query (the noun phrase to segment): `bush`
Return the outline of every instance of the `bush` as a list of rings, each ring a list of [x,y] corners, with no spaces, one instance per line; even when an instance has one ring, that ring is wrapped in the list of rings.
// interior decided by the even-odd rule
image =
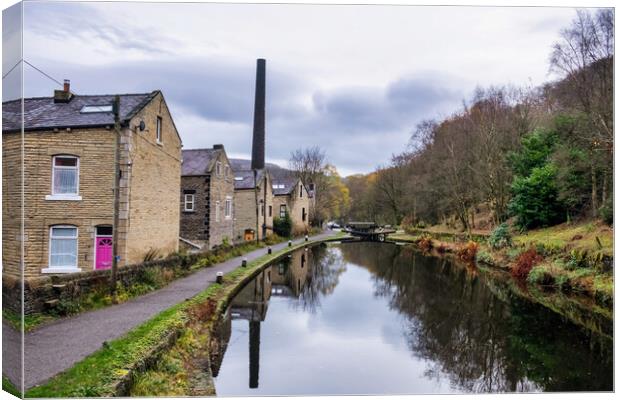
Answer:
[[[513,277],[523,281],[527,279],[530,272],[534,266],[543,260],[543,256],[539,255],[535,248],[531,246],[531,248],[527,250],[520,254],[516,261],[516,263],[513,267],[511,273]]]
[[[484,251],[479,251],[476,256],[476,259],[477,263],[483,263],[487,264],[492,265],[494,264],[494,260],[492,256],[488,253]]]
[[[424,236],[418,240],[417,244],[418,246],[422,251],[427,252],[431,250],[433,246],[432,243],[432,238],[428,236]]]
[[[274,228],[274,231],[278,236],[287,238],[291,236],[292,232],[292,221],[288,212],[286,212],[283,218],[278,217],[274,218],[273,224]]]
[[[468,263],[472,263],[476,260],[476,256],[479,246],[478,242],[470,241],[462,247],[457,251],[457,255],[461,261]]]
[[[490,236],[488,241],[493,249],[498,249],[512,246],[512,238],[510,234],[508,224],[503,223],[496,227],[493,231]]]

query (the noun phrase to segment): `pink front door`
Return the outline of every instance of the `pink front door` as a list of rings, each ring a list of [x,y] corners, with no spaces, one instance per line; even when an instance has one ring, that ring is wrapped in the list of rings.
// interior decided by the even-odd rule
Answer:
[[[111,268],[112,262],[112,237],[106,236],[96,236],[96,254],[95,269],[107,269]]]

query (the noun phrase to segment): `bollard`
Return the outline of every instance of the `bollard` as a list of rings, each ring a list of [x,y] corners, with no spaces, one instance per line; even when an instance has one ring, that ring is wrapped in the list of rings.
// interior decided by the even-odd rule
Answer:
[[[304,248],[305,251],[308,251],[308,247],[306,245]]]
[[[217,272],[216,277],[216,283],[220,284],[223,283],[223,272]]]
[[[288,246],[291,247],[292,246],[292,242],[290,239],[288,242]]]
[[[270,247],[269,246],[267,250],[268,254],[272,254],[272,248]]]
[[[305,241],[307,242],[309,239],[308,235],[305,235]]]
[[[247,258],[243,258],[242,261],[242,267],[247,267]]]

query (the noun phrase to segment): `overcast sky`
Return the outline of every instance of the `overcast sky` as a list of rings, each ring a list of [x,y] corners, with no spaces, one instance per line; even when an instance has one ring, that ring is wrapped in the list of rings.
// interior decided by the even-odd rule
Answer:
[[[24,58],[58,80],[70,79],[73,90],[79,94],[110,94],[163,90],[186,149],[223,143],[231,157],[250,157],[256,58],[267,58],[267,159],[285,166],[291,151],[301,147],[320,145],[343,175],[369,171],[404,149],[412,130],[420,119],[444,117],[457,110],[477,86],[539,84],[554,78],[548,74],[548,59],[552,44],[574,16],[574,8],[524,8],[384,6],[341,6],[137,3],[50,3],[28,2],[24,4]],[[25,96],[50,96],[57,84],[25,65]],[[4,49],[18,48],[19,18],[8,19],[4,14]],[[6,79],[3,100],[19,95]],[[15,59],[3,57],[3,74],[15,63]],[[12,73],[14,78],[19,76],[19,68]]]

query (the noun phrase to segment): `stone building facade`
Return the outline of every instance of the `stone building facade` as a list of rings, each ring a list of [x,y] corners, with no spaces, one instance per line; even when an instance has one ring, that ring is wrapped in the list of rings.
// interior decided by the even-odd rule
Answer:
[[[259,213],[258,232],[256,232],[257,227],[256,212],[256,200],[253,171],[249,170],[235,170],[234,191],[234,240],[236,243],[247,241],[255,240],[258,235],[259,240],[273,233],[273,218],[274,214],[273,201],[273,194],[271,186],[271,175],[265,170],[258,171],[256,188],[258,189]]]
[[[182,150],[183,157],[180,200],[180,209],[181,215],[180,234],[182,238],[205,249],[211,249],[226,242],[233,243],[234,184],[234,176],[223,145],[214,145],[213,148]]]
[[[71,93],[67,82],[64,89],[56,92],[54,97],[24,99],[24,119],[21,113],[21,100],[3,102],[3,274],[21,276],[20,260],[23,255],[23,273],[27,279],[49,274],[73,273],[109,268],[111,264],[111,240],[114,217],[115,133],[113,107],[114,96],[76,96]],[[164,255],[178,250],[179,222],[178,194],[181,168],[181,141],[161,91],[148,93],[120,95],[121,146],[120,205],[118,233],[119,266],[141,262],[146,253],[152,250]],[[20,239],[22,204],[19,197],[22,183],[24,187],[23,213],[24,217],[23,254]],[[24,130],[22,147],[22,121]],[[19,173],[23,168],[23,181]]]
[[[289,171],[281,169],[272,171],[273,179],[272,185],[273,195],[273,204],[275,217],[283,217],[285,213],[289,214],[291,218],[293,227],[292,226],[293,235],[299,235],[308,233],[309,229],[309,212],[311,199],[308,191],[303,183]]]

